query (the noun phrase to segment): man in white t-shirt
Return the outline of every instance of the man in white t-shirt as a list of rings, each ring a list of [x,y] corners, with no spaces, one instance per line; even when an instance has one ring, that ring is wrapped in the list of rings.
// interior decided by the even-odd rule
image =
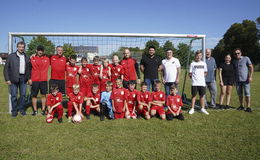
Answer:
[[[196,98],[197,92],[199,92],[201,109],[201,112],[208,115],[209,114],[206,110],[205,107],[204,98],[206,91],[206,86],[205,77],[207,74],[207,65],[205,62],[201,61],[202,57],[202,53],[199,51],[197,51],[195,55],[195,61],[194,61],[190,64],[190,68],[189,75],[192,80],[192,88],[191,92],[192,96],[192,101],[191,108],[189,112],[189,114],[193,114],[194,113],[194,109]]]
[[[165,87],[165,92],[167,97],[170,93],[170,88],[173,84],[174,85],[177,87],[179,83],[180,74],[181,72],[181,66],[178,58],[173,57],[173,51],[172,49],[168,49],[166,52],[166,59],[162,60],[162,68],[163,66],[161,77]]]

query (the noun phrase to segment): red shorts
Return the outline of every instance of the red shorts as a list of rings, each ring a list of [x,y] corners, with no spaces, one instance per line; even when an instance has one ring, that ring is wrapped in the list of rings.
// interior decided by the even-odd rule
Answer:
[[[115,119],[123,119],[125,116],[125,112],[117,113],[116,111],[114,114]]]
[[[158,113],[160,115],[166,114],[165,113],[163,106],[153,106],[152,105],[151,110],[155,110],[157,114]]]
[[[139,108],[141,107],[138,107],[138,115],[139,114],[143,115],[141,116],[146,116],[148,112],[149,115],[148,108],[145,106],[144,105],[141,111]]]

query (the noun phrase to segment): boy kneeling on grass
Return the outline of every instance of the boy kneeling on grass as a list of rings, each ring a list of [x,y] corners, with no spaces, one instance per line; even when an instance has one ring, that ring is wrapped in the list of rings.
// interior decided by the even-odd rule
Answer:
[[[104,116],[107,116],[109,120],[114,119],[114,115],[112,107],[112,100],[110,98],[111,96],[113,83],[111,81],[107,81],[106,84],[106,91],[105,91],[101,93],[100,106],[100,120],[102,121],[104,120]]]
[[[130,80],[128,84],[128,89],[126,93],[126,111],[125,115],[126,119],[136,119],[136,112],[135,114],[137,103],[137,96],[139,93],[140,92],[135,89],[136,83],[136,82],[132,80]]]
[[[63,111],[63,107],[61,103],[62,101],[62,94],[58,89],[58,85],[53,83],[50,89],[51,93],[47,95],[47,105],[48,113],[46,119],[47,123],[52,123],[54,118],[54,115],[57,114],[58,116],[58,122],[61,123],[62,121]]]
[[[150,118],[150,108],[151,96],[150,92],[147,91],[147,83],[145,82],[144,81],[141,85],[141,93],[140,91],[137,97],[138,105],[137,113],[138,111],[138,119],[141,115],[142,116],[146,119],[149,120]]]
[[[80,86],[78,84],[74,84],[72,88],[73,88],[73,92],[69,94],[68,109],[68,122],[71,122],[72,120],[72,116],[73,112],[75,112],[76,110],[76,114],[79,114],[83,119],[82,109],[82,105],[84,101],[84,97],[82,92],[80,92]]]
[[[92,84],[92,91],[89,93],[87,95],[84,100],[86,101],[86,118],[89,119],[90,119],[90,113],[91,111],[94,112],[95,115],[98,115],[100,112],[100,107],[99,102],[100,104],[100,99],[99,84],[94,84],[96,83]]]
[[[160,80],[155,80],[154,84],[155,86],[155,90],[156,91],[152,92],[151,97],[152,100],[150,104],[152,105],[151,108],[151,116],[156,116],[154,115],[159,114],[160,118],[164,120],[165,120],[166,117],[165,116],[164,106],[165,102],[165,94],[162,90],[161,92],[161,84]]]
[[[171,86],[170,90],[170,94],[167,98],[166,107],[167,105],[168,111],[166,113],[166,119],[169,120],[173,120],[173,118],[176,118],[180,120],[184,120],[184,116],[182,115],[182,111],[181,109],[183,105],[182,101],[181,96],[176,93],[178,93],[178,89],[173,85],[174,86]]]

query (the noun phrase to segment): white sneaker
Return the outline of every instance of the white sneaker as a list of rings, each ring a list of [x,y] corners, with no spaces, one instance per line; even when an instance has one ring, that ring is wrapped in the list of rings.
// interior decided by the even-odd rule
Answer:
[[[188,113],[191,114],[195,113],[194,112],[194,108],[191,108]]]
[[[202,107],[201,112],[207,115],[209,115],[209,114],[204,107],[203,109]]]

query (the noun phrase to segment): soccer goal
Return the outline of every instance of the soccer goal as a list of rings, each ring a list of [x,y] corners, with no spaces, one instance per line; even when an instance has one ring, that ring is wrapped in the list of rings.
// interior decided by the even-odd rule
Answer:
[[[105,58],[111,59],[112,55],[116,54],[122,59],[122,53],[125,48],[129,48],[132,54],[132,57],[136,58],[139,63],[143,54],[148,53],[148,48],[151,44],[156,47],[156,54],[164,58],[166,49],[172,48],[174,52],[174,57],[178,58],[180,61],[183,69],[187,69],[187,67],[193,57],[196,50],[201,50],[205,58],[205,35],[187,34],[178,34],[136,33],[21,33],[15,32],[17,33],[9,33],[9,46],[8,48],[9,54],[16,50],[16,44],[20,41],[24,41],[26,44],[26,53],[32,53],[32,47],[36,44],[41,44],[41,42],[47,45],[45,49],[48,54],[55,54],[55,46],[63,46],[65,54],[70,54],[72,53],[77,55],[78,61],[82,56],[87,57],[91,61],[95,55]],[[182,81],[179,87],[181,89],[184,84],[184,72],[182,72]],[[9,112],[11,112],[11,102],[9,97]]]

